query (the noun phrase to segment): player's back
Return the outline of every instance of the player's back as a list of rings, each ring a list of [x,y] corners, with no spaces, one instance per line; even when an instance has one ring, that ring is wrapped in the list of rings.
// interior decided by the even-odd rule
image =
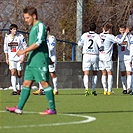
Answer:
[[[99,47],[99,43],[101,46],[101,40],[98,34],[94,32],[90,32],[92,31],[88,32],[87,32],[82,35],[80,41],[78,43],[79,47],[81,44],[83,47],[83,54],[98,54],[99,53],[98,49]]]
[[[114,41],[112,40],[114,40],[114,36],[111,34],[107,34],[104,42],[104,50],[106,53],[112,50]]]
[[[101,34],[100,32],[100,37],[102,40],[102,44],[104,42],[106,37],[108,33],[102,32]]]
[[[103,41],[104,50],[100,55],[100,59],[103,60],[108,61],[112,59],[113,47],[113,45],[115,41],[115,36],[111,34],[103,33],[101,33],[100,36]]]

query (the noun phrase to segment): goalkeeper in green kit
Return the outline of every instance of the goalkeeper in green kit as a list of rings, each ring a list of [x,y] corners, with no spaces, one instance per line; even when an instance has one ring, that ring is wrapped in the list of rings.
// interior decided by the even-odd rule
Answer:
[[[48,71],[49,60],[48,49],[46,41],[47,33],[46,28],[44,24],[38,20],[37,12],[36,8],[32,7],[27,7],[23,10],[25,22],[30,26],[32,26],[29,36],[29,47],[23,50],[18,51],[17,54],[19,56],[23,54],[28,54],[28,59],[27,64],[24,75],[24,80],[19,102],[17,106],[13,107],[6,107],[6,110],[17,114],[21,114],[24,112],[22,111],[25,104],[28,99],[30,94],[31,88],[33,81],[40,82],[43,88],[44,88],[44,92],[46,96],[46,98],[48,102],[49,108],[43,112],[38,113],[42,115],[47,115],[56,114],[55,103],[54,97],[53,90],[49,84],[48,82],[49,80],[49,69]]]

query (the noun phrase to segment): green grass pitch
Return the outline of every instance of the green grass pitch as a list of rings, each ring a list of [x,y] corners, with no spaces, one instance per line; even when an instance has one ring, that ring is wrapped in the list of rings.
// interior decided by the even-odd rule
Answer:
[[[31,90],[31,94],[24,108],[24,112],[22,115],[18,115],[5,111],[5,107],[7,106],[11,107],[17,105],[19,99],[19,95],[15,96],[10,95],[12,90],[1,90],[0,93],[0,133],[133,133],[133,96],[127,95],[121,95],[122,89],[112,89],[116,94],[109,96],[103,96],[103,89],[97,88],[97,96],[90,95],[88,96],[84,96],[84,89],[59,89],[59,95],[56,95],[55,98],[57,111],[57,115],[41,116],[38,113],[48,108],[46,98],[44,95],[33,95]],[[97,120],[91,121],[87,121],[92,119],[90,118],[94,118]]]

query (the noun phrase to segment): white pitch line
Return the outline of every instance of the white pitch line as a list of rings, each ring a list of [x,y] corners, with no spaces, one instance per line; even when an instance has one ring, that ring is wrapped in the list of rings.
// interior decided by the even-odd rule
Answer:
[[[87,116],[75,114],[56,114],[59,115],[64,115],[69,116],[80,117],[85,118],[85,120],[79,121],[66,122],[58,123],[43,124],[35,125],[28,125],[14,126],[0,126],[0,129],[4,129],[15,128],[23,128],[34,127],[38,127],[53,126],[64,125],[79,124],[88,123],[96,120],[96,118],[91,116]],[[26,111],[23,113],[35,113],[35,114],[39,112],[30,112]],[[7,112],[5,111],[0,110],[0,114],[1,113]]]

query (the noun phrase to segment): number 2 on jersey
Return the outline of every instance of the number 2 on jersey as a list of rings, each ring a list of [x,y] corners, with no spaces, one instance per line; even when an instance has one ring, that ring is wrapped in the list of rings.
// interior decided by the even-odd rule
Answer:
[[[88,41],[89,47],[88,45],[88,49],[93,49],[93,41],[94,40],[90,39]]]

